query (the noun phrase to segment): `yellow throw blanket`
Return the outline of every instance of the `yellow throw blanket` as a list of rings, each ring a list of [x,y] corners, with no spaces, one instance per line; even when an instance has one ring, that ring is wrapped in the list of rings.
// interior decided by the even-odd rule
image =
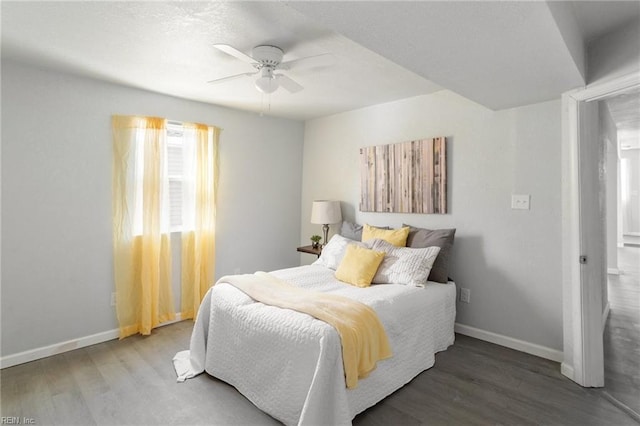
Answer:
[[[391,357],[392,353],[384,328],[375,311],[366,305],[346,297],[309,290],[294,286],[265,272],[257,272],[256,274],[234,275],[221,278],[217,283],[226,282],[242,291],[253,299],[262,303],[308,314],[329,324],[337,330],[341,339],[346,385],[349,389],[356,388],[359,378],[364,378],[376,368],[377,361]]]

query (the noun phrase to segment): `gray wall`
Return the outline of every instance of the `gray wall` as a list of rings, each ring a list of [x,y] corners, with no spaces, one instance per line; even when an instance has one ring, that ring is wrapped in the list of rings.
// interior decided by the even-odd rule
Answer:
[[[587,56],[588,60],[587,65],[588,74],[587,83],[590,84],[603,82],[633,73],[640,72],[640,22],[635,21],[609,34],[595,40],[588,45],[587,52]]]
[[[495,112],[445,90],[433,94],[375,106],[305,122],[305,133],[301,228],[301,243],[308,244],[308,236],[320,232],[320,226],[309,224],[311,203],[315,199],[334,199],[342,201],[343,214],[347,219],[369,224],[397,227],[404,223],[431,228],[457,228],[451,275],[459,287],[471,288],[471,304],[457,304],[457,323],[562,351],[561,193],[560,177],[561,115],[560,100]],[[363,213],[358,211],[360,188],[358,147],[386,144],[433,136],[447,136],[450,214],[438,215]],[[512,194],[531,194],[531,210],[514,210],[510,208]],[[301,263],[310,263],[314,256],[301,255]]]
[[[300,183],[303,140],[303,123],[272,118],[175,98],[2,61],[2,356],[8,355],[114,329],[117,324],[109,298],[114,289],[112,267],[111,185],[111,139],[110,118],[112,114],[156,115],[176,120],[202,122],[222,127],[220,150],[220,181],[218,201],[216,275],[295,266],[300,261],[295,249],[300,238]]]

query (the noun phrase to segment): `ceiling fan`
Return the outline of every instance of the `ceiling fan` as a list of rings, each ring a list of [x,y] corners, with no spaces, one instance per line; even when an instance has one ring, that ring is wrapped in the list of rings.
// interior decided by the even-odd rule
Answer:
[[[213,46],[219,50],[251,65],[256,69],[256,71],[238,74],[220,78],[209,81],[207,83],[220,83],[243,77],[259,76],[255,81],[255,85],[256,89],[263,93],[268,94],[272,93],[281,87],[291,93],[295,93],[303,89],[301,85],[289,77],[274,71],[329,65],[332,63],[332,54],[324,54],[311,56],[283,62],[284,52],[280,47],[269,45],[260,45],[253,48],[250,56],[235,48],[226,44],[214,44]]]

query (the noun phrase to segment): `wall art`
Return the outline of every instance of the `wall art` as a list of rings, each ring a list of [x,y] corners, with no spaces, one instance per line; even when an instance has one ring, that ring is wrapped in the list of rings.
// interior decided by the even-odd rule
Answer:
[[[360,148],[361,178],[361,195],[360,210],[364,212],[385,212],[442,214],[447,213],[446,141],[444,136],[394,144]]]

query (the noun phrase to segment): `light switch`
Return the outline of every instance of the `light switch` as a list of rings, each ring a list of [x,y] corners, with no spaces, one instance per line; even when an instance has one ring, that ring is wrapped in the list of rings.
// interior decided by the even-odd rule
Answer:
[[[511,207],[513,209],[520,209],[529,210],[530,208],[530,195],[529,195],[512,194],[512,198]]]

